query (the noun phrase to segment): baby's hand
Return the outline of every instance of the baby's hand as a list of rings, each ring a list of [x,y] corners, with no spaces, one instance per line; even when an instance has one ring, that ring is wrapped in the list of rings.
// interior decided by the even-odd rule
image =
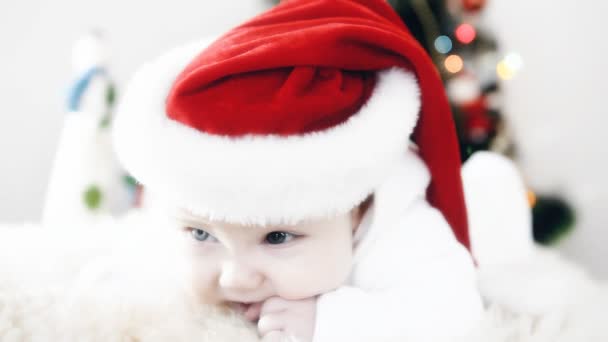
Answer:
[[[258,323],[258,331],[264,342],[287,341],[309,342],[312,341],[314,330],[317,298],[315,297],[299,300],[287,300],[277,297],[272,297],[265,301],[262,306],[260,316]]]

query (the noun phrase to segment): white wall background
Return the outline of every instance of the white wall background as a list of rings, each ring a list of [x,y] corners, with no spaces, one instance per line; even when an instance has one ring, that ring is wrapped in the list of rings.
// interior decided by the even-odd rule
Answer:
[[[263,0],[173,0],[169,1],[75,0],[24,0],[0,2],[0,129],[0,222],[13,222],[39,219],[50,170],[65,113],[67,93],[71,80],[71,52],[74,41],[91,28],[99,28],[104,31],[111,45],[112,60],[111,69],[120,89],[140,64],[174,46],[197,39],[204,35],[221,33],[264,9],[269,4]]]
[[[502,42],[505,52],[516,51],[522,55],[525,65],[521,73],[514,79],[504,83],[505,111],[520,151],[520,163],[529,183],[538,190],[562,194],[571,201],[577,212],[577,224],[573,233],[558,245],[565,254],[587,265],[595,274],[604,278],[608,278],[608,212],[607,208],[608,200],[608,145],[605,141],[605,129],[608,122],[607,90],[608,74],[606,59],[608,52],[606,21],[608,2],[589,0],[566,1],[562,0],[489,0],[490,6],[487,11],[486,24],[492,27]]]
[[[215,32],[221,32],[260,11],[268,4],[261,0],[180,0],[149,2],[113,0],[95,1],[67,0],[22,0],[2,3],[0,13],[0,136],[0,222],[14,222],[39,220],[49,172],[63,119],[66,93],[70,78],[70,56],[72,44],[83,32],[93,27],[102,28],[110,39],[113,56],[111,68],[119,85],[124,85],[139,64],[173,46]],[[577,209],[578,223],[574,233],[559,246],[566,254],[587,265],[597,276],[608,277],[608,231],[604,228],[608,218],[604,205],[608,202],[607,157],[608,145],[602,141],[608,119],[605,101],[608,75],[605,59],[608,54],[604,17],[608,11],[608,2],[591,0],[568,1],[562,0],[487,0],[490,4],[485,15],[485,23],[493,28],[503,44],[503,52],[515,51],[522,55],[526,67],[515,79],[505,83],[505,114],[510,121],[521,155],[521,165],[531,185],[541,190],[561,193],[569,197]]]

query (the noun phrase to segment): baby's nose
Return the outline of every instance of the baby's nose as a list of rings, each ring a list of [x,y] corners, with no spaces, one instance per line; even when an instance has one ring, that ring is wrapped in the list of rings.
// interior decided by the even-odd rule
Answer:
[[[219,280],[219,284],[222,288],[236,291],[243,290],[252,290],[257,288],[262,285],[263,277],[260,272],[250,265],[235,260],[231,260],[223,263]]]

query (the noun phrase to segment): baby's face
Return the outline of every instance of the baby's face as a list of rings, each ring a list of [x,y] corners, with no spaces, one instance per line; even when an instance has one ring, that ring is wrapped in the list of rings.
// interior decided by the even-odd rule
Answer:
[[[357,210],[330,219],[306,222],[287,226],[245,226],[220,222],[211,222],[203,218],[194,216],[182,210],[178,210],[177,220],[183,231],[189,253],[193,262],[194,287],[201,300],[207,303],[228,306],[244,312],[248,319],[253,320],[258,319],[260,303],[270,297],[277,296],[290,300],[304,299],[329,291],[343,284],[351,269],[354,230],[358,223]]]

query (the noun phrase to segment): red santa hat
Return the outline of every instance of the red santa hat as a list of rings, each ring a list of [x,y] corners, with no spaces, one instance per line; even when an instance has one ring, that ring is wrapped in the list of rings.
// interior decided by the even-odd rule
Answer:
[[[440,77],[428,55],[416,41],[390,6],[383,0],[288,0],[230,31],[210,44],[199,42],[175,50],[142,68],[127,90],[115,123],[115,136],[118,153],[125,165],[141,183],[160,192],[169,199],[209,218],[242,223],[289,223],[346,212],[366,199],[391,171],[407,149],[411,133],[432,176],[427,198],[443,213],[460,242],[469,246],[467,222],[460,175],[460,157],[452,116]]]

